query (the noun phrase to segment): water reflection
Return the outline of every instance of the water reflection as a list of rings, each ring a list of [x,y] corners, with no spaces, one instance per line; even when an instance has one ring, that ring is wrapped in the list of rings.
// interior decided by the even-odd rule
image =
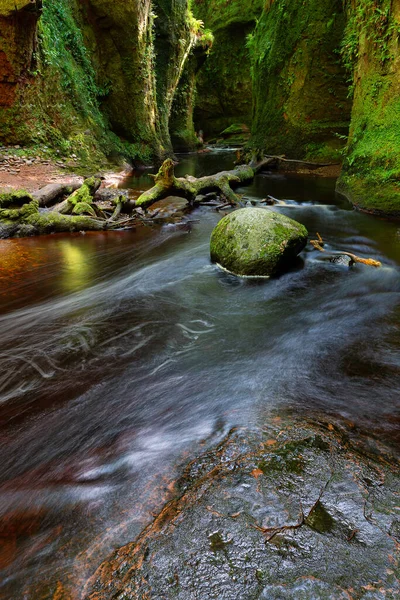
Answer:
[[[87,260],[82,248],[77,247],[72,241],[67,240],[63,240],[59,247],[64,260],[65,268],[64,288],[66,292],[82,289],[92,282],[92,270],[93,266]]]

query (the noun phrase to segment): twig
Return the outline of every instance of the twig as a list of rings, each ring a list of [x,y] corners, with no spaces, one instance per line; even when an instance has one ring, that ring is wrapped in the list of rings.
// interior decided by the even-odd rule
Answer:
[[[274,204],[278,204],[281,202],[278,199],[270,195],[268,195],[266,199],[263,200],[259,203],[265,203],[270,205]]]
[[[117,228],[128,223],[136,221],[138,217],[134,216],[136,217],[131,217],[122,221],[110,222],[111,227],[109,228]]]
[[[282,157],[284,156],[279,156],[267,155],[266,158],[274,159],[280,161],[284,162],[301,164],[306,165],[312,168],[313,167],[317,168],[331,166],[336,166],[341,164],[339,163],[317,163],[305,161],[294,159],[289,159]]]
[[[345,251],[329,251],[329,254],[336,255],[348,256],[351,260],[350,265],[357,263],[365,264],[369,266],[372,266],[377,268],[382,266],[382,263],[371,258],[365,259],[358,256],[352,253]],[[319,233],[317,233],[317,240],[311,240],[310,242],[313,247],[317,250],[321,252],[326,252],[323,240]]]

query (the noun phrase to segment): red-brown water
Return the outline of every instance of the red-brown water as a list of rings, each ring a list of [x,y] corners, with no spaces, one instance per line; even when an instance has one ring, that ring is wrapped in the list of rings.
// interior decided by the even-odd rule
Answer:
[[[289,202],[277,209],[305,224],[311,235],[318,231],[331,249],[348,251],[382,261],[382,269],[328,262],[325,256],[308,247],[296,268],[280,278],[253,284],[219,272],[209,261],[209,237],[220,216],[206,207],[193,212],[191,229],[183,230],[170,225],[108,233],[65,235],[0,241],[0,392],[1,396],[0,531],[1,598],[12,599],[52,598],[60,580],[73,598],[80,598],[81,585],[112,549],[134,539],[148,522],[184,463],[206,446],[216,444],[234,425],[258,423],[272,410],[289,409],[310,416],[315,411],[336,415],[380,436],[394,446],[399,444],[399,377],[400,225],[354,212],[346,202],[334,195],[334,181],[264,174],[242,191],[250,200],[272,195]],[[185,159],[180,169],[196,175],[218,171],[232,164],[232,154]],[[140,190],[152,184],[144,175],[125,183]]]

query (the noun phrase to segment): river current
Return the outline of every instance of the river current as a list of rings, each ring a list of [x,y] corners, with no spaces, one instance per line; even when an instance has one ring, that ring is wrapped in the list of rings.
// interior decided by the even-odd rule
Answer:
[[[312,237],[319,231],[330,250],[347,251],[383,262],[380,269],[359,265],[349,268],[346,261],[335,261],[308,246],[293,269],[281,277],[257,283],[238,279],[220,271],[209,259],[209,235],[221,216],[207,206],[188,214],[186,227],[170,223],[128,231],[63,235],[0,241],[0,404],[1,426],[0,496],[0,597],[10,599],[51,598],[58,581],[64,580],[73,597],[79,598],[82,584],[112,550],[134,539],[151,520],[172,480],[192,457],[221,440],[233,426],[258,424],[280,410],[307,416],[323,413],[341,419],[399,449],[400,315],[400,224],[356,212],[335,193],[335,180],[273,173],[258,175],[253,184],[238,191],[250,202],[271,195],[286,202],[273,208],[303,223]],[[234,164],[232,152],[182,158],[178,171],[198,176],[215,172]],[[136,190],[152,186],[150,178],[143,174],[121,183]]]

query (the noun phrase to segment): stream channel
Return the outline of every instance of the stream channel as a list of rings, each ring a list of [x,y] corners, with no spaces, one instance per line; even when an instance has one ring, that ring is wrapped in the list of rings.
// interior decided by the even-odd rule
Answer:
[[[0,241],[0,388],[1,392],[0,535],[1,597],[6,599],[81,598],[84,583],[114,550],[134,540],[173,495],[171,485],[190,461],[221,443],[233,428],[262,429],[282,414],[287,419],[341,423],[386,445],[395,457],[400,447],[399,412],[400,354],[400,225],[354,211],[346,200],[335,195],[335,180],[290,174],[266,173],[257,176],[253,184],[239,190],[248,200],[265,198],[268,193],[286,202],[273,208],[303,223],[313,238],[318,231],[330,249],[347,251],[383,262],[382,269],[359,265],[349,268],[346,261],[330,262],[329,257],[307,246],[294,269],[278,278],[260,282],[242,280],[222,272],[209,260],[209,238],[221,215],[205,206],[183,217],[185,227],[172,222],[125,231],[50,236]],[[234,152],[216,152],[182,158],[176,174],[206,175],[233,166]],[[139,191],[151,186],[151,180],[144,175],[130,178],[120,185]]]

